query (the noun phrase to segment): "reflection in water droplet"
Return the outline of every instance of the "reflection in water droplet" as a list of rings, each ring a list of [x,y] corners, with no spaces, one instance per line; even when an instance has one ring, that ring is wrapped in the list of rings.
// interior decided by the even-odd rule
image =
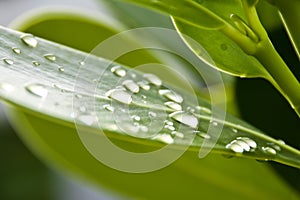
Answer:
[[[16,54],[21,54],[21,49],[15,47],[11,49],[13,50],[12,51]]]
[[[148,82],[144,81],[141,81],[137,83],[139,86],[140,87],[144,90],[148,90],[147,91],[151,89],[151,88]]]
[[[129,94],[125,91],[121,89],[111,89],[113,90],[109,90],[105,95],[110,98],[125,104],[129,104],[128,105],[132,103],[132,98],[130,94]]]
[[[152,74],[144,74],[144,78],[148,80],[149,82],[150,83],[157,86],[161,86],[162,84],[161,78],[160,80],[156,75]]]
[[[152,138],[152,139],[163,142],[163,143],[170,144],[174,143],[174,139],[168,134],[159,134],[155,136]]]
[[[58,66],[58,71],[60,72],[64,72],[66,70],[64,68],[60,66],[59,68]]]
[[[171,101],[163,103],[170,108],[174,110],[180,111],[181,109],[182,111],[182,106],[181,105]]]
[[[3,60],[6,64],[11,65],[15,64],[13,63],[15,62],[11,59],[7,58],[3,58]]]
[[[121,68],[122,67],[118,65],[116,66],[115,66],[111,68],[111,72],[120,77],[122,77],[126,76],[126,71],[125,70]]]
[[[37,47],[38,43],[37,39],[32,35],[30,34],[25,34],[20,37],[21,41],[25,43],[26,45],[31,47],[33,48]]]
[[[113,112],[114,111],[114,107],[110,106],[112,105],[106,104],[102,106],[104,107],[103,108],[108,111]]]
[[[262,147],[262,151],[266,153],[267,154],[272,155],[276,155],[277,154],[276,150],[270,147]]]
[[[131,92],[134,93],[138,93],[139,91],[139,87],[134,81],[130,80],[125,80],[122,84],[123,86]]]
[[[56,61],[56,56],[53,54],[45,54],[44,57],[45,58],[48,60],[53,62]]]
[[[12,92],[14,89],[15,88],[11,85],[7,83],[0,83],[0,90],[2,90],[6,92]]]
[[[182,103],[183,101],[183,97],[176,93],[170,90],[166,89],[161,89],[160,91],[159,89],[159,94],[177,103]]]
[[[182,111],[177,111],[172,113],[168,116],[175,120],[179,122],[192,128],[197,128],[199,122],[197,118],[193,115]]]
[[[48,91],[45,87],[45,86],[38,84],[29,84],[31,85],[27,85],[25,88],[28,92],[34,95],[39,97],[44,98],[48,95]]]
[[[32,61],[32,64],[37,67],[38,66],[40,66],[40,63],[36,61]]]

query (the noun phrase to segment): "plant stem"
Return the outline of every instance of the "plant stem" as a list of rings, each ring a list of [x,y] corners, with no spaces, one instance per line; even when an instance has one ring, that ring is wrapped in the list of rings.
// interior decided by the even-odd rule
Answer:
[[[270,40],[264,40],[259,43],[256,53],[254,55],[265,67],[266,69],[277,83],[281,90],[282,95],[288,100],[292,107],[300,118],[300,85],[298,81],[290,70],[286,64],[282,59],[273,46]]]
[[[279,9],[281,18],[292,43],[299,59],[300,59],[300,9],[300,1],[298,0],[276,0],[278,1],[274,1],[275,6]]]

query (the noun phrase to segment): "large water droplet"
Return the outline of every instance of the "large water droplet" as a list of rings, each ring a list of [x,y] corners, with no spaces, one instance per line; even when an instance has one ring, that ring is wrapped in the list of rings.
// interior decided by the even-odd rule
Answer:
[[[7,58],[3,58],[3,60],[6,64],[11,65],[15,64],[13,63],[15,62],[11,59]]]
[[[123,86],[131,92],[134,93],[138,93],[139,91],[139,87],[134,81],[130,80],[125,80],[122,84]]]
[[[181,103],[183,102],[183,98],[182,96],[178,94],[173,91],[166,89],[161,89],[160,91],[159,89],[159,94],[177,103]]]
[[[152,139],[160,141],[167,144],[171,144],[174,143],[174,139],[168,134],[159,134],[155,136],[152,138]]]
[[[6,92],[12,92],[14,89],[15,88],[11,85],[7,83],[0,83],[0,90],[2,90]]]
[[[181,105],[171,101],[163,103],[170,108],[174,110],[178,111],[182,110],[182,106]]]
[[[48,95],[48,91],[45,87],[45,86],[38,84],[29,84],[31,85],[27,85],[26,88],[27,91],[32,94],[39,97],[44,98]]]
[[[111,68],[111,72],[120,77],[122,77],[126,76],[126,72],[125,69],[121,68],[122,67],[118,65],[116,66],[115,66]]]
[[[168,116],[175,120],[179,122],[192,128],[197,128],[198,126],[199,121],[198,120],[194,115],[187,113],[183,111],[177,111],[172,113]]]
[[[113,90],[109,90],[106,94],[107,97],[111,97],[110,98],[125,104],[129,104],[128,105],[132,103],[132,98],[130,94],[129,94],[125,91],[121,89],[111,89]]]
[[[151,74],[144,74],[144,78],[148,80],[149,82],[150,83],[157,86],[161,86],[162,84],[162,83],[161,79],[156,76],[157,75]]]
[[[250,151],[250,147],[245,141],[241,140],[237,140],[235,143],[242,147],[245,151]]]
[[[262,147],[263,152],[265,152],[267,154],[272,155],[276,155],[277,154],[276,150],[270,147]]]
[[[243,147],[242,147],[239,145],[235,143],[231,143],[227,145],[226,144],[226,148],[230,149],[236,153],[243,153],[244,151]]]
[[[33,48],[37,47],[38,43],[37,39],[32,35],[30,34],[25,34],[20,37],[21,41],[25,43],[26,45],[31,47]]]
[[[56,56],[53,54],[45,54],[44,57],[45,58],[48,60],[53,62],[56,61]]]
[[[13,50],[12,51],[16,54],[21,54],[21,49],[15,47],[11,49]]]

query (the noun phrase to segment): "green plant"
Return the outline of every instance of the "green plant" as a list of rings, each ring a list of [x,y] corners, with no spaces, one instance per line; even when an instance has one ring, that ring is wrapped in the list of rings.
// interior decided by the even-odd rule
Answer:
[[[91,51],[98,43],[106,44],[104,40],[121,31],[119,24],[111,20],[105,21],[73,12],[59,11],[51,11],[46,14],[38,14],[14,25],[15,28],[48,39],[46,40],[5,28],[0,28],[0,44],[1,68],[0,95],[3,100],[11,105],[8,113],[24,141],[43,159],[51,165],[56,165],[100,185],[104,185],[134,198],[160,199],[173,198],[196,198],[200,196],[213,198],[276,199],[295,198],[299,197],[296,191],[289,187],[266,166],[243,158],[250,158],[262,161],[274,161],[300,169],[300,152],[280,140],[274,139],[235,117],[228,114],[224,117],[225,110],[216,109],[214,104],[207,103],[208,95],[203,86],[212,87],[222,95],[223,85],[205,85],[205,80],[214,80],[216,72],[204,65],[202,60],[221,71],[235,76],[266,79],[283,95],[299,116],[300,97],[298,92],[299,82],[290,70],[273,46],[256,12],[258,1],[242,0],[211,1],[127,0],[134,3],[157,10],[172,16],[172,22],[181,38],[190,49],[185,48],[185,55],[197,56],[197,62],[202,63],[199,70],[206,71],[205,77],[197,76],[194,68],[182,59],[160,52],[143,51],[138,48],[145,45],[144,41],[125,35],[122,45],[137,50],[116,59],[106,52],[111,46]],[[136,7],[132,7],[115,0],[106,3],[113,5],[111,9],[116,18],[132,17],[137,20],[133,25],[131,20],[123,21],[127,27],[149,26],[154,18],[163,19],[157,25],[170,28],[166,16]],[[291,0],[285,4],[279,0],[272,2],[278,7],[294,48],[299,52],[296,23],[297,13],[294,8],[299,7],[297,0]],[[187,85],[178,73],[174,76],[170,71],[162,72],[163,68],[158,68],[158,72],[162,77],[167,76],[167,80],[162,81],[156,76],[149,74],[146,69],[142,72],[128,68],[149,63],[170,63],[170,60],[180,64],[174,70],[182,70],[191,81],[193,88]],[[132,157],[117,157],[114,151],[107,153],[104,147],[106,136],[116,145],[136,154]],[[133,161],[138,155],[165,148],[166,152],[139,162]],[[235,83],[231,77],[223,75],[228,96]],[[196,155],[200,148],[204,150],[212,150],[208,157],[198,160]],[[133,174],[124,172],[146,172],[153,163],[158,170],[150,173]],[[93,56],[61,45],[61,43],[86,52],[92,51]],[[168,165],[174,156],[179,159],[167,167],[160,169],[160,164]],[[105,166],[88,152],[99,152],[98,159],[105,162]],[[205,49],[199,48],[186,35],[190,36],[201,44]],[[151,130],[161,126],[159,134],[151,136]],[[103,154],[116,159],[108,162],[101,159]],[[116,167],[118,162],[122,162],[121,172],[106,166]],[[167,43],[163,38],[152,43]],[[219,154],[240,159],[226,159]],[[115,87],[122,84],[128,91]],[[208,58],[204,51],[208,52],[212,59]],[[146,17],[136,18],[144,13]],[[212,94],[210,100],[217,99]],[[86,148],[81,141],[86,145],[93,145]],[[122,49],[117,46],[113,50]],[[123,125],[119,130],[117,125]]]

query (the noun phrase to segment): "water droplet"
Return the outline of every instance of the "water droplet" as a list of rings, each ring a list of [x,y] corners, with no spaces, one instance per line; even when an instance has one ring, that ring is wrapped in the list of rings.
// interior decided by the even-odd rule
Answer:
[[[177,111],[172,113],[168,116],[175,120],[183,124],[193,128],[197,128],[199,122],[197,118],[194,115],[187,113],[183,111]]]
[[[277,139],[278,143],[279,143],[283,145],[287,144],[285,142],[285,141],[279,139],[278,141]]]
[[[171,134],[175,136],[180,138],[184,138],[184,134],[180,132],[175,131],[174,130]]]
[[[15,64],[13,63],[15,62],[11,59],[7,58],[3,58],[3,60],[6,64],[11,65]]]
[[[38,66],[40,66],[40,63],[36,61],[32,61],[32,64],[37,67]]]
[[[212,120],[211,123],[213,126],[218,126],[218,122]]]
[[[172,121],[166,120],[163,122],[168,125],[173,126],[174,124]]]
[[[236,140],[235,143],[242,147],[244,150],[248,152],[249,150],[250,152],[250,147],[247,143],[242,140]]]
[[[20,38],[22,42],[23,42],[28,46],[33,48],[37,47],[38,43],[37,39],[32,35],[30,34],[25,34],[20,37]]]
[[[250,147],[254,149],[257,148],[257,143],[253,140],[247,137],[238,137],[237,140],[241,140],[247,143]]]
[[[212,137],[206,133],[205,133],[198,131],[194,131],[194,133],[195,133],[199,136],[204,139],[209,139]]]
[[[159,94],[177,103],[182,103],[183,101],[183,97],[176,93],[170,90],[166,89],[161,89],[160,91],[159,89]]]
[[[113,90],[109,90],[106,94],[107,97],[111,97],[110,98],[125,104],[129,104],[128,105],[132,103],[132,98],[130,94],[129,94],[125,91],[121,89],[111,89]]]
[[[79,108],[80,112],[85,113],[87,110],[85,106],[80,106]]]
[[[27,91],[32,94],[39,97],[44,98],[48,95],[48,91],[45,87],[45,86],[38,84],[29,84],[31,85],[27,85],[26,88]]]
[[[21,54],[21,49],[14,47],[16,48],[12,48],[12,51],[16,54]]]
[[[110,106],[112,105],[106,104],[102,106],[104,107],[103,108],[108,111],[113,112],[114,111],[114,107]]]
[[[85,124],[89,126],[93,125],[97,120],[98,119],[94,116],[90,115],[82,115],[78,117],[79,120]]]
[[[137,83],[139,86],[140,87],[144,90],[148,90],[147,91],[151,89],[151,88],[148,82],[144,81],[141,81]]]
[[[169,129],[167,130],[175,131],[175,127],[171,125],[165,125],[164,128]]]
[[[152,139],[160,141],[167,144],[171,144],[174,143],[174,139],[168,134],[159,134],[155,136],[152,138]]]
[[[71,118],[74,119],[76,118],[76,113],[74,112],[73,111],[70,115]]]
[[[231,143],[225,146],[227,147],[225,148],[230,149],[236,153],[243,153],[244,151],[243,147],[242,147],[239,145],[235,143]]]
[[[213,112],[208,108],[204,107],[196,106],[196,110],[200,110],[198,111],[203,112],[207,114],[211,114]]]
[[[137,93],[139,92],[139,87],[134,81],[130,80],[125,80],[122,84],[125,88],[129,90],[130,92]]]
[[[150,83],[157,86],[161,86],[162,84],[162,83],[161,79],[156,76],[157,75],[151,74],[144,74],[144,78],[148,80],[149,82]]]
[[[194,113],[195,111],[196,110],[189,106],[185,109],[189,112]]]
[[[45,54],[44,57],[45,58],[48,60],[53,62],[56,61],[56,56],[53,54]]]
[[[82,66],[86,64],[85,63],[84,61],[80,61],[79,64],[80,65]]]
[[[238,133],[238,130],[234,128],[231,128],[231,129],[234,133]]]
[[[14,89],[15,88],[11,85],[7,83],[0,83],[0,90],[4,90],[6,92],[12,92]]]
[[[66,70],[64,68],[60,66],[59,68],[58,66],[58,71],[60,72],[64,72]]]
[[[131,76],[134,80],[136,77],[137,77],[135,73],[132,73]]]
[[[180,111],[181,109],[182,111],[182,106],[181,105],[171,101],[163,103],[170,108],[174,110]]]
[[[140,116],[136,115],[131,116],[132,119],[136,121],[140,121],[141,120]]]
[[[126,76],[126,71],[125,70],[121,68],[122,67],[118,65],[116,66],[115,66],[111,68],[111,72],[120,77],[122,77]]]
[[[158,115],[154,112],[151,111],[148,113],[150,117],[156,117]]]
[[[276,150],[270,147],[262,147],[262,151],[263,151],[267,154],[272,155],[276,155],[277,154]]]

